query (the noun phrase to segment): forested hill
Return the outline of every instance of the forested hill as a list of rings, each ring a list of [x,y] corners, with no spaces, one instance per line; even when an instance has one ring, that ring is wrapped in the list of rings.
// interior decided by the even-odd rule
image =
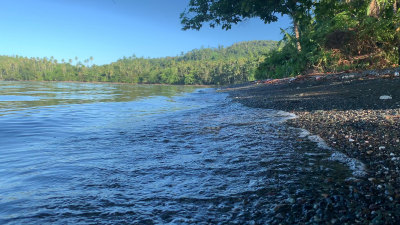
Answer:
[[[72,81],[97,82],[151,83],[178,84],[229,84],[238,83],[254,79],[254,75],[259,63],[263,61],[266,53],[277,48],[278,41],[251,41],[237,43],[229,47],[207,48],[196,49],[181,55],[173,57],[153,58],[124,57],[116,62],[109,64],[100,66],[94,65],[89,66],[91,61],[89,58],[82,63],[78,58],[58,61],[52,57],[48,58],[35,58],[0,56],[0,80],[24,80],[47,81]]]
[[[224,48],[221,46],[217,48],[206,48],[196,49],[189,52],[180,57],[183,60],[199,60],[222,59],[236,58],[249,57],[253,57],[262,55],[277,47],[277,42],[273,41],[251,41],[247,42],[240,42],[226,48]]]

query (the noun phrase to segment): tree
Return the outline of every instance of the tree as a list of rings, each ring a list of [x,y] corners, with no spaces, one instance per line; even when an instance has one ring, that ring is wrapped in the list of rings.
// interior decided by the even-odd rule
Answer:
[[[231,28],[232,24],[236,24],[250,18],[259,18],[266,23],[274,22],[278,20],[278,15],[288,15],[293,21],[294,32],[296,37],[298,51],[301,51],[300,36],[300,23],[303,17],[308,14],[313,5],[313,0],[299,0],[301,1],[287,0],[282,1],[276,0],[196,0],[191,0],[187,9],[180,16],[183,27],[183,30],[192,29],[198,30],[202,27],[203,23],[209,23],[210,27],[221,26],[222,28],[227,30]]]
[[[91,81],[116,82],[143,83],[196,84],[223,84],[244,82],[254,77],[254,71],[257,66],[265,57],[265,53],[277,47],[277,42],[273,41],[251,41],[237,43],[232,46],[225,48],[221,46],[217,48],[205,48],[193,50],[180,56],[148,59],[134,57],[124,57],[117,61],[110,64],[98,66],[92,65],[85,65],[90,62],[91,58],[83,60],[84,64],[78,60],[75,65],[71,65],[73,59],[66,60],[61,58],[60,63],[53,58],[28,58],[20,57],[0,56],[0,79],[9,80],[33,80],[82,81],[86,82]]]
[[[390,28],[394,28],[394,32],[389,32],[395,34],[393,39],[397,46],[398,52],[397,51],[398,58],[398,62],[397,62],[400,66],[400,41],[398,29],[399,25],[398,21],[395,22],[395,18],[397,13],[397,0],[370,0],[368,5],[367,12],[368,16],[374,17],[378,19],[378,20],[385,19],[394,22]],[[385,9],[390,9],[388,10]],[[397,18],[398,20],[398,15]]]

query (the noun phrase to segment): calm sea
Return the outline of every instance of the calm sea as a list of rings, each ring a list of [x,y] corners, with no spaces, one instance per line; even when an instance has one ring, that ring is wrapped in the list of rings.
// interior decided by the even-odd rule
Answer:
[[[305,138],[303,131],[289,127],[283,122],[292,116],[286,113],[272,110],[248,108],[230,101],[227,94],[218,93],[213,89],[178,86],[68,83],[16,82],[0,82],[0,224],[210,224],[227,223],[231,224],[268,223],[274,218],[274,210],[278,204],[312,193],[319,195],[324,190],[327,176],[336,184],[353,177],[356,168],[351,168],[342,160],[332,160],[332,151],[313,141],[299,143],[299,138]]]

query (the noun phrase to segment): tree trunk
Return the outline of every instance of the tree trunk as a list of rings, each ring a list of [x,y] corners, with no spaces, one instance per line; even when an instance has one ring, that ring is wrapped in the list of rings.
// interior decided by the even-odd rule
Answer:
[[[397,63],[400,67],[400,45],[397,45],[397,54],[399,58],[397,61]]]
[[[297,20],[295,19],[293,19],[294,26],[294,30],[296,41],[296,45],[299,52],[301,52],[301,45],[299,40],[300,40],[299,24]]]
[[[368,15],[372,17],[379,18],[380,11],[380,7],[378,2],[376,1],[378,0],[373,0],[371,1],[370,1],[367,14]]]
[[[397,2],[398,1],[394,0],[393,5],[393,9],[394,13],[397,13]]]

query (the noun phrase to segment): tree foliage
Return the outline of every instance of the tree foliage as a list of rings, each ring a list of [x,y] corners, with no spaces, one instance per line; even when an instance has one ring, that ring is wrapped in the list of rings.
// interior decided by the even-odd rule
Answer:
[[[181,20],[184,30],[189,29],[200,29],[204,23],[209,23],[210,27],[215,27],[217,25],[221,25],[223,29],[230,29],[232,25],[242,21],[248,18],[259,18],[266,23],[274,22],[278,20],[278,15],[287,15],[298,18],[303,14],[310,9],[312,5],[312,1],[308,0],[302,0],[298,1],[290,0],[283,1],[277,0],[200,0],[191,0],[187,9],[181,15]]]
[[[278,15],[288,15],[293,21],[297,50],[301,52],[300,33],[299,26],[304,19],[302,18],[309,16],[313,4],[312,0],[260,0],[191,0],[188,7],[181,15],[181,21],[184,30],[191,29],[199,30],[204,23],[208,23],[211,27],[220,26],[224,29],[229,30],[231,26],[249,18],[259,18],[265,23],[270,23],[278,20]]]
[[[48,81],[72,81],[97,82],[151,83],[180,84],[229,84],[238,83],[254,79],[255,71],[259,63],[263,61],[266,53],[277,47],[277,42],[271,41],[252,41],[246,42],[238,43],[226,48],[221,46],[217,48],[206,48],[196,49],[176,57],[154,58],[139,58],[135,56],[125,57],[117,61],[110,64],[99,66],[95,65],[89,66],[93,58],[86,59],[82,64],[76,56],[75,59],[76,65],[72,65],[73,60],[61,60],[61,63],[52,58],[35,58],[0,56],[0,80],[25,80]]]
[[[224,29],[230,29],[232,25],[243,21],[249,18],[258,17],[266,23],[277,21],[279,15],[288,15],[293,21],[293,27],[282,31],[284,37],[280,48],[270,52],[263,63],[259,67],[256,72],[256,79],[275,78],[298,75],[302,73],[325,72],[334,72],[346,70],[369,69],[396,66],[400,63],[400,34],[400,15],[398,11],[398,2],[394,0],[321,0],[317,1],[307,0],[294,1],[288,0],[280,1],[258,0],[191,0],[186,10],[181,16],[181,21],[184,29],[200,29],[204,24],[208,24],[212,27],[220,26]]]
[[[313,8],[313,12],[309,17],[304,19],[300,26],[301,34],[300,41],[302,45],[302,52],[297,52],[295,48],[294,34],[288,31],[282,41],[284,46],[269,53],[264,61],[257,70],[256,75],[258,79],[277,77],[293,76],[304,73],[329,72],[383,68],[398,66],[399,62],[399,48],[400,40],[399,35],[400,15],[397,9],[397,2],[392,0],[380,0],[364,1],[360,0],[342,1],[325,0],[315,2]]]

